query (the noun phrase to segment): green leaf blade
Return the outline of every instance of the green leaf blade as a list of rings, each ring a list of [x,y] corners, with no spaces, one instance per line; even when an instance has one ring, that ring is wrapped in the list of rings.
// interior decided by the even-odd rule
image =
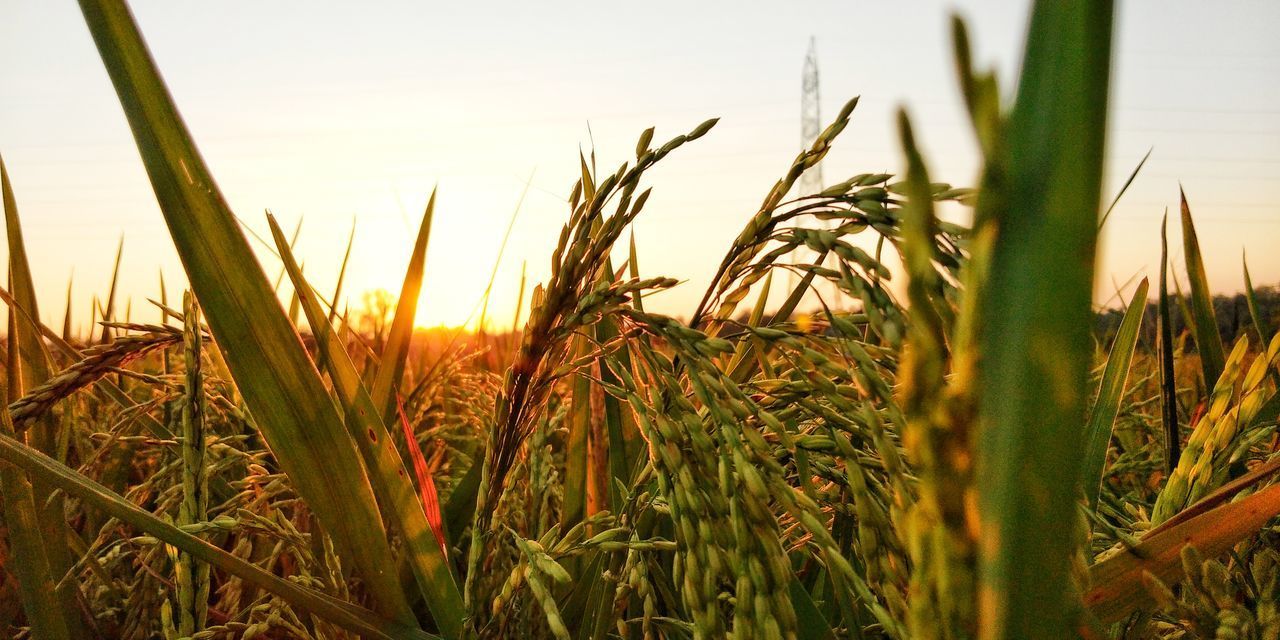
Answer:
[[[433,190],[426,207],[397,303],[395,314],[371,394],[375,406],[379,408],[384,422],[393,421],[396,403],[394,394],[399,387],[404,374],[414,327],[414,322],[425,269],[425,254],[429,239],[437,193]]]
[[[112,0],[84,0],[79,4],[122,104],[161,209],[193,289],[207,315],[209,325],[248,408],[286,474],[364,581],[380,613],[410,625],[415,621],[396,577],[393,556],[367,475],[352,442],[300,340],[286,318],[264,274],[181,119],[126,5]]]
[[[1082,477],[1087,498],[1091,508],[1096,506],[1102,480],[1106,456],[1114,422],[1118,413],[1147,302],[1148,280],[1144,278],[1136,290],[1112,344],[1085,434],[1085,451]]]
[[[269,225],[285,269],[297,293],[297,297],[317,340],[322,357],[344,409],[348,428],[370,472],[371,485],[388,518],[399,530],[407,548],[406,558],[433,617],[446,638],[458,638],[462,632],[461,623],[465,616],[460,593],[447,561],[432,534],[424,511],[390,435],[347,352],[327,319],[314,291],[305,279],[275,219],[269,216]]]
[[[1213,301],[1191,212],[1184,192],[1180,190],[1180,202],[1185,258],[1190,291],[1192,328],[1196,346],[1199,352],[1206,388],[1211,388],[1221,375],[1224,367],[1225,351],[1213,307]]]
[[[29,263],[14,193],[6,167],[0,157],[0,200],[3,204],[9,260],[9,275],[13,298],[10,302],[10,339],[17,347],[9,357],[17,356],[8,370],[21,373],[8,381],[15,398],[27,389],[44,384],[52,377],[53,368],[42,334],[33,275]],[[29,483],[24,479],[13,477],[9,483],[22,497],[14,499],[23,501],[27,491],[31,493],[36,510],[33,517],[41,532],[39,539],[50,571],[61,574],[71,569],[73,561],[66,543],[68,528],[64,513],[64,499],[39,482]],[[62,428],[59,419],[50,414],[36,421],[30,439],[40,451],[58,456],[58,444]],[[57,595],[65,622],[72,633],[81,635],[89,633],[79,618],[78,585],[66,582],[59,590]]]
[[[980,376],[978,498],[983,544],[978,545],[980,638],[1072,638],[1069,561],[1076,544],[1076,483],[1061,480],[1079,475],[1088,359],[1091,349],[1090,322],[1107,114],[1113,11],[1108,0],[1091,0],[1075,3],[1035,2],[1017,98],[1009,119],[1003,147],[994,158],[1004,178],[1003,193],[982,192],[977,217],[988,215],[998,228],[979,322],[983,352]]]

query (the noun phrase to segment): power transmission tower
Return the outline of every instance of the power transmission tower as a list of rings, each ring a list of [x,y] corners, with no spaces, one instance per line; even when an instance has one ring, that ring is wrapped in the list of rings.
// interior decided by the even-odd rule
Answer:
[[[810,148],[822,131],[822,124],[820,106],[819,75],[815,39],[811,37],[803,68],[802,79],[801,128],[802,150]],[[804,173],[798,183],[799,195],[808,195],[823,190],[822,167],[820,163]]]
[[[819,74],[815,38],[811,37],[802,72],[801,129],[801,137],[802,151],[811,148],[823,130],[820,103]],[[821,192],[825,187],[822,172],[822,164],[818,163],[803,173],[797,184],[797,196],[806,196]],[[832,304],[841,299],[839,286],[832,283],[831,297],[827,300]],[[795,289],[796,271],[790,270],[790,288]],[[791,254],[793,265],[803,252]],[[816,253],[806,257],[810,260],[817,261],[820,256]],[[811,292],[817,293],[816,282]]]

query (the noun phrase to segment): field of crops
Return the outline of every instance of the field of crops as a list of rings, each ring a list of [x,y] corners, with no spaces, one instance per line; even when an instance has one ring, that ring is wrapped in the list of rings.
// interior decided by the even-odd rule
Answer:
[[[899,119],[904,175],[858,174],[813,194],[795,193],[799,176],[821,160],[857,112],[854,98],[772,186],[725,254],[699,305],[680,319],[645,310],[644,295],[679,284],[640,265],[628,229],[649,198],[648,170],[714,128],[712,119],[668,139],[641,132],[632,160],[614,170],[584,154],[563,227],[546,235],[555,245],[550,280],[530,287],[528,318],[502,333],[414,330],[434,207],[428,204],[396,304],[383,318],[350,317],[336,307],[344,292],[312,288],[275,220],[257,255],[195,147],[126,6],[119,0],[80,0],[81,9],[120,99],[191,290],[121,314],[106,291],[92,336],[42,324],[20,225],[21,190],[2,179],[9,266],[0,459],[3,530],[0,626],[7,637],[60,640],[74,638],[742,638],[829,639],[1198,638],[1280,640],[1280,340],[1245,271],[1248,318],[1229,336],[1219,329],[1187,198],[1176,199],[1184,246],[1165,248],[1160,270],[1138,284],[1112,322],[1100,322],[1093,305],[1097,235],[1119,193],[1102,193],[1113,9],[1109,1],[1036,2],[1015,99],[1004,105],[993,73],[972,66],[964,23],[953,24],[957,74],[984,159],[975,189],[931,182],[905,110]],[[938,219],[940,207],[966,209],[965,226]]]

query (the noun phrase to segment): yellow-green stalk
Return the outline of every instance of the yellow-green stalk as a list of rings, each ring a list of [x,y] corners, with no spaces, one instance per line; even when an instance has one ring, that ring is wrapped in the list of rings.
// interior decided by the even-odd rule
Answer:
[[[199,309],[193,294],[186,292],[183,299],[184,313],[184,327],[183,340],[185,368],[181,414],[181,438],[183,498],[179,508],[177,522],[179,526],[196,524],[205,520],[208,507],[208,480],[205,461],[206,447],[205,439],[203,378],[201,365],[202,337],[199,322]],[[175,569],[179,617],[178,630],[182,636],[190,636],[204,626],[206,620],[210,582],[210,565],[198,561],[187,552],[179,552]]]

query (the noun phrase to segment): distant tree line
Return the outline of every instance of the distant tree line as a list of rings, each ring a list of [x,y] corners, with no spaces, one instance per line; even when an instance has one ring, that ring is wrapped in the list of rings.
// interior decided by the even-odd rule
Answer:
[[[1257,334],[1253,332],[1253,322],[1246,295],[1242,293],[1231,296],[1217,295],[1212,299],[1218,330],[1228,348],[1243,332],[1251,332],[1250,339],[1257,345]],[[1255,287],[1255,298],[1262,322],[1267,327],[1268,337],[1274,334],[1280,321],[1280,285]],[[1096,328],[1099,335],[1110,338],[1118,328],[1124,316],[1124,309],[1112,308],[1096,314]],[[1175,337],[1188,329],[1184,310],[1190,303],[1189,299],[1180,301],[1177,294],[1170,292],[1170,311],[1172,332]],[[1143,340],[1154,341],[1157,335],[1158,307],[1157,302],[1149,302],[1143,317],[1142,334]]]
[[[1250,339],[1254,348],[1258,347],[1257,334],[1253,332],[1253,321],[1245,293],[1213,296],[1213,305],[1219,333],[1228,350],[1242,333],[1251,332]],[[1268,338],[1274,335],[1280,327],[1280,284],[1254,287],[1255,298]],[[1108,346],[1124,317],[1126,304],[1101,310],[1095,314],[1095,332]],[[1190,301],[1186,290],[1182,299],[1172,290],[1169,297],[1172,334],[1176,338],[1189,330],[1183,309],[1189,309]],[[1155,344],[1158,333],[1158,305],[1153,299],[1147,306],[1142,320],[1141,339],[1147,344]],[[735,321],[748,324],[749,312],[740,310]],[[761,323],[767,326],[776,321],[772,313],[765,313]],[[826,332],[833,331],[822,322],[819,330]],[[859,313],[856,307],[850,312]],[[1194,341],[1188,344],[1194,349]]]

